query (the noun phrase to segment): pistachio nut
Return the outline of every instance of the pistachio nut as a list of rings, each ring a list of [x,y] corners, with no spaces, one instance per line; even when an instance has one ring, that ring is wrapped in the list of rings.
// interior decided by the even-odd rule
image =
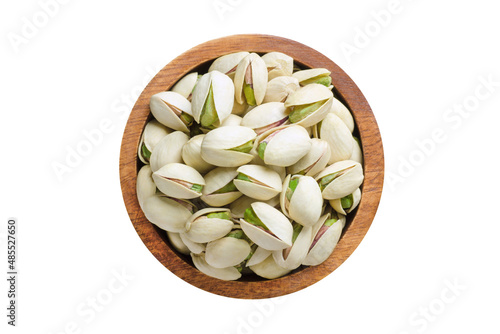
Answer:
[[[249,55],[249,52],[244,51],[242,52],[238,52],[225,55],[218,58],[212,63],[207,72],[218,71],[227,75],[233,80],[236,70],[236,68],[242,59]]]
[[[230,115],[233,108],[234,98],[234,86],[232,80],[226,75],[218,71],[212,71],[202,76],[194,89],[192,99],[192,113],[195,121],[203,127],[210,129],[217,127]]]
[[[177,233],[185,231],[185,224],[186,222],[196,209],[193,204],[188,201],[169,197],[162,195],[155,195],[144,200],[143,205],[143,211],[147,219],[152,223],[164,230]]]
[[[251,256],[246,262],[246,266],[252,266],[257,264],[263,261],[269,257],[272,253],[272,252],[254,244],[256,247]]]
[[[283,125],[288,121],[288,117],[287,110],[284,105],[284,103],[278,102],[268,102],[260,105],[254,108],[250,112],[246,113],[241,122],[241,125],[252,129],[259,135],[273,128]]]
[[[153,173],[153,180],[160,191],[166,195],[176,198],[186,199],[190,199],[202,196],[202,190],[205,183],[204,179],[199,172],[190,166],[178,163],[168,163],[157,171]]]
[[[219,208],[207,208],[198,211],[189,218],[186,223],[186,231],[185,236],[194,242],[201,243],[209,242],[221,238],[230,232],[234,225],[231,219],[231,215],[229,209]]]
[[[236,99],[235,97],[232,112],[232,114],[241,116],[245,114],[247,111],[249,107],[245,100],[244,103],[241,104],[236,101]]]
[[[154,148],[151,154],[150,159],[151,169],[155,172],[165,165],[169,163],[182,163],[182,154],[183,146],[189,141],[189,137],[183,132],[179,131],[176,131],[169,134],[160,140]]]
[[[191,256],[193,263],[198,270],[207,275],[221,280],[236,280],[240,278],[241,274],[239,270],[235,267],[219,268],[215,268],[209,265],[206,261],[204,253],[196,254],[192,253]]]
[[[354,120],[352,115],[348,109],[344,104],[334,97],[332,100],[332,105],[330,111],[332,113],[333,113],[339,117],[344,123],[352,134],[353,130],[354,132]]]
[[[350,160],[344,160],[346,161],[341,161],[329,166],[321,172],[315,178],[319,185],[324,199],[331,200],[344,197],[354,192],[362,183],[364,178],[362,166],[357,162]]]
[[[208,264],[216,268],[223,268],[235,266],[244,261],[249,255],[251,251],[251,248],[249,244],[243,237],[243,233],[241,229],[237,229],[230,232],[227,236],[207,243],[205,254],[205,258]]]
[[[178,93],[170,91],[157,93],[150,98],[150,110],[154,117],[162,124],[172,129],[185,132],[189,132],[189,127],[193,122],[193,116],[191,108],[191,104],[185,97]]]
[[[342,231],[345,225],[346,220],[345,216],[333,212],[323,215],[313,227],[312,239],[308,253],[302,264],[307,265],[318,265],[325,261],[330,256],[337,244],[341,236]]]
[[[284,76],[291,76],[293,71],[293,65],[294,61],[292,57],[280,52],[270,52],[263,55],[261,59],[265,62],[268,72],[268,80],[271,80],[277,77]]]
[[[292,246],[282,250],[273,251],[272,255],[277,265],[286,269],[293,270],[299,267],[302,263],[308,253],[311,242],[312,234],[312,226],[305,227],[295,222],[293,224],[293,229]]]
[[[263,103],[274,102],[285,102],[288,96],[300,88],[299,83],[297,79],[289,76],[281,76],[273,79],[268,82],[266,92]]]
[[[287,175],[286,168],[286,167],[271,165],[266,165],[263,160],[259,157],[257,151],[252,149],[251,153],[254,154],[254,159],[249,163],[264,166],[271,169],[277,173],[280,177],[282,181],[282,183]]]
[[[238,126],[240,125],[242,121],[242,117],[239,116],[234,114],[230,114],[224,121],[220,126],[222,127],[227,126]]]
[[[138,157],[144,164],[148,164],[150,159],[151,153],[158,142],[168,134],[172,131],[167,128],[156,120],[157,119],[153,119],[147,123],[141,136],[140,142],[138,148]]]
[[[257,199],[246,196],[242,196],[230,204],[229,209],[230,207],[231,213],[233,218],[243,218],[245,213],[246,209],[250,207],[252,203],[259,201]],[[278,195],[277,196],[263,202],[273,207],[278,209],[280,204]]]
[[[238,190],[233,182],[238,173],[236,168],[222,167],[217,167],[205,175],[205,186],[202,192],[201,200],[213,207],[219,207],[231,203],[243,195]]]
[[[349,160],[351,160],[361,163],[359,164],[363,164],[363,153],[361,147],[360,141],[357,137],[353,137],[354,141],[353,147],[353,151]]]
[[[347,127],[341,119],[333,113],[329,113],[321,123],[317,125],[316,132],[318,137],[328,142],[331,152],[329,163],[330,164],[340,161],[349,159],[353,153],[354,145],[354,141],[351,133]]]
[[[243,165],[237,169],[238,174],[234,180],[234,184],[239,191],[247,196],[263,201],[269,200],[277,195],[281,192],[282,186],[281,178],[277,172],[267,167],[259,165]]]
[[[266,64],[259,55],[255,53],[251,53],[241,60],[236,69],[234,80],[235,96],[237,102],[241,104],[246,101],[249,106],[260,105],[263,101],[267,87],[268,77],[268,72]]]
[[[152,171],[150,165],[144,165],[139,171],[137,176],[136,185],[136,189],[138,201],[141,208],[143,208],[143,204],[146,199],[155,195],[156,191],[156,186],[152,178]]]
[[[256,134],[252,129],[240,126],[228,126],[215,129],[206,134],[201,147],[201,157],[207,162],[214,165],[224,167],[235,167],[243,165],[249,162],[253,159],[253,155],[249,153],[253,146]]]
[[[171,91],[181,94],[184,97],[189,101],[191,101],[192,97],[192,93],[198,81],[201,77],[197,72],[192,72],[182,78],[172,87]]]
[[[292,109],[289,114],[289,121],[293,124],[298,124],[307,127],[314,125],[323,120],[330,110],[333,97],[333,93],[329,89],[322,85],[318,84],[310,84],[303,87],[290,94],[285,102],[285,107]]]
[[[250,269],[257,275],[264,278],[269,279],[275,279],[283,276],[289,273],[291,270],[283,268],[276,263],[272,255],[269,255],[266,259],[262,261],[257,264],[250,266]]]
[[[255,142],[255,149],[258,153],[259,157],[263,160],[265,164],[286,167],[294,164],[307,154],[311,146],[311,139],[304,127],[297,125],[291,125],[289,126],[283,126],[274,128],[260,135]]]
[[[191,253],[198,254],[205,252],[206,247],[206,243],[201,243],[195,242],[188,238],[186,234],[187,233],[180,233],[179,236],[180,237],[182,242],[184,243]]]
[[[181,157],[185,164],[190,166],[197,170],[200,174],[204,174],[212,170],[215,166],[204,161],[201,157],[201,145],[205,135],[201,134],[192,137],[182,148]]]
[[[321,215],[322,212],[323,202],[322,194],[317,182],[310,176],[294,175],[288,175],[283,184],[283,190],[280,196],[280,202],[281,208],[284,214],[303,226],[311,226],[315,224]]]
[[[167,236],[170,243],[174,249],[180,253],[185,255],[189,255],[191,251],[189,249],[186,245],[182,240],[179,233],[176,233],[167,231]]]
[[[324,86],[329,88],[331,86],[332,80],[330,76],[331,72],[324,68],[316,68],[312,69],[301,70],[293,73],[292,77],[296,78],[299,82],[301,86],[305,86],[311,84],[320,84]]]
[[[289,174],[297,174],[310,176],[314,176],[324,169],[327,165],[329,161],[331,153],[330,148],[327,142],[323,140],[315,138],[311,138],[311,148],[304,157],[301,158],[298,162],[291,166],[286,169]]]
[[[280,211],[265,203],[261,202],[254,202],[245,212],[243,219],[240,219],[240,225],[246,235],[256,244],[268,250],[277,250],[286,248],[292,245],[291,244],[293,229],[291,223]]]
[[[346,215],[354,210],[358,205],[361,199],[361,192],[360,188],[357,188],[353,193],[343,197],[339,199],[330,200],[329,202],[332,208],[337,212],[341,214]]]

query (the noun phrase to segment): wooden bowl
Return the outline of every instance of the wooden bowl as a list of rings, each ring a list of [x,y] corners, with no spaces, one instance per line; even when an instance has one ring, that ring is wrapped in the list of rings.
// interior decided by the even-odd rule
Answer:
[[[280,296],[300,290],[317,282],[334,271],[352,254],[367,232],[374,218],[382,192],[384,169],[383,149],[378,126],[369,105],[359,89],[346,73],[327,57],[313,49],[295,41],[275,36],[261,35],[235,35],[210,41],[197,46],[179,56],[167,65],[151,80],[138,99],[127,122],[122,141],[119,166],[122,193],[127,210],[133,225],[142,240],[154,256],[168,269],[182,279],[199,288],[222,296],[251,299],[266,298]],[[356,211],[350,214],[342,236],[332,255],[324,262],[318,266],[302,267],[281,278],[270,280],[263,279],[255,275],[243,276],[239,281],[224,281],[204,275],[194,267],[190,258],[180,254],[171,247],[164,231],[156,227],[146,219],[138,203],[136,192],[136,177],[141,164],[137,156],[139,141],[146,123],[151,118],[149,104],[150,98],[153,94],[170,89],[183,76],[193,71],[206,72],[210,63],[219,56],[239,51],[249,51],[261,54],[273,51],[278,51],[293,57],[296,63],[304,67],[328,69],[331,73],[335,96],[347,105],[352,112],[357,126],[356,132],[361,141],[364,158],[364,171],[365,177],[362,189],[362,198]]]

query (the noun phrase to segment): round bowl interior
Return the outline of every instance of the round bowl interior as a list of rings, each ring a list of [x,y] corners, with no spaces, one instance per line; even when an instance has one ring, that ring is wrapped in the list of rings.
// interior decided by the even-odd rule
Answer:
[[[382,192],[384,169],[383,149],[379,130],[373,114],[366,100],[358,88],[342,69],[324,55],[313,49],[295,41],[279,37],[266,35],[235,35],[206,42],[195,47],[176,58],[162,69],[150,82],[139,97],[127,122],[122,141],[119,166],[122,193],[127,210],[133,225],[142,240],[154,256],[169,270],[185,281],[205,291],[229,297],[252,299],[276,297],[294,292],[316,283],[339,267],[353,252],[359,244],[370,227],[376,212]],[[363,152],[365,177],[362,187],[362,198],[356,210],[349,214],[342,236],[332,255],[324,262],[317,266],[303,266],[283,277],[272,280],[263,279],[255,275],[243,276],[239,281],[224,281],[207,276],[196,269],[188,256],[179,253],[170,245],[165,232],[149,222],[144,215],[139,205],[136,194],[136,176],[142,164],[137,156],[138,146],[142,132],[146,124],[152,117],[150,113],[149,102],[151,96],[162,91],[169,90],[177,81],[190,72],[206,73],[211,62],[220,56],[239,51],[248,51],[262,54],[273,51],[281,52],[291,56],[301,68],[325,68],[331,71],[332,83],[334,87],[334,96],[342,102],[352,111],[356,124],[355,134],[360,139]]]

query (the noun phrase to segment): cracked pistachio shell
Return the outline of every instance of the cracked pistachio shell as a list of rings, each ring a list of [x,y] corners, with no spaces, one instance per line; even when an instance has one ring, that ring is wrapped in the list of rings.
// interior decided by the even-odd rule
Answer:
[[[352,115],[348,109],[344,104],[334,97],[332,100],[332,105],[330,111],[330,112],[335,114],[336,115],[342,120],[352,134],[355,125],[354,120]]]
[[[179,163],[169,163],[153,173],[153,180],[160,191],[166,195],[171,197],[185,199],[192,199],[201,196],[201,189],[192,189],[195,185],[200,186],[204,186],[205,182],[201,174],[192,167]]]
[[[261,277],[268,279],[275,279],[283,276],[289,273],[291,270],[283,268],[276,263],[272,255],[270,255],[263,261],[257,264],[250,266],[250,269],[256,274]]]
[[[288,175],[283,184],[283,190],[280,196],[280,202],[281,208],[284,214],[296,222],[304,226],[311,226],[315,224],[321,216],[323,204],[323,199],[322,194],[317,182],[310,176],[293,175]],[[289,190],[289,185],[291,181],[297,179],[298,182],[294,191]],[[287,194],[291,193],[289,200]]]
[[[360,188],[358,188],[351,194],[346,196],[352,196],[352,201],[351,206],[345,209],[344,209],[342,205],[342,201],[339,197],[339,199],[330,200],[329,202],[332,208],[337,212],[343,215],[346,215],[354,210],[358,205],[361,199],[361,192]]]
[[[212,241],[221,238],[230,232],[234,225],[231,219],[213,218],[208,218],[207,216],[212,213],[226,212],[230,215],[229,209],[221,208],[208,208],[197,211],[186,221],[186,228],[187,232],[185,234],[190,240],[199,243],[203,243]]]
[[[329,163],[330,164],[340,161],[349,159],[352,155],[354,147],[354,140],[350,131],[341,119],[336,115],[330,112],[321,123],[321,125],[317,125],[316,131],[319,135],[319,138],[328,142],[331,152]]]
[[[198,255],[192,253],[191,256],[193,263],[198,270],[207,275],[221,280],[236,280],[241,277],[241,273],[234,267],[220,268],[216,268],[209,265],[206,261],[204,252]]]
[[[244,51],[242,52],[238,52],[225,55],[220,57],[213,61],[213,62],[209,68],[208,72],[218,71],[227,75],[232,79],[234,78],[234,75],[239,62],[249,54],[249,52]]]
[[[167,231],[167,236],[169,240],[170,243],[174,249],[180,253],[185,255],[189,255],[191,251],[190,250],[182,240],[179,233],[176,233]]]
[[[218,127],[231,113],[233,109],[234,97],[234,86],[232,80],[226,75],[218,71],[213,71],[203,75],[199,80],[194,89],[192,97],[192,114],[196,122],[206,127]],[[203,124],[202,114],[206,105],[207,104],[214,108],[217,118],[212,124]],[[213,101],[208,100],[210,89],[212,89]]]
[[[230,208],[231,212],[233,218],[243,218],[245,210],[250,207],[252,203],[259,201],[257,199],[246,196],[242,196],[230,204]],[[263,202],[275,208],[279,208],[280,203],[279,202],[279,197],[277,196]]]
[[[255,53],[251,53],[241,60],[236,69],[234,80],[235,96],[237,102],[241,104],[246,101],[251,105],[260,105],[263,101],[266,91],[268,79],[268,72],[266,64],[259,55]],[[244,93],[244,88],[245,84],[249,84],[252,86],[253,96],[255,101],[250,102]]]
[[[270,52],[263,55],[262,58],[264,61],[268,70],[268,80],[271,80],[277,77],[284,76],[291,76],[293,71],[293,66],[294,62],[292,57],[280,52]]]
[[[363,164],[363,154],[360,143],[358,139],[353,137],[354,138],[353,151],[351,157],[348,159],[361,163],[359,164]]]
[[[310,176],[314,176],[324,169],[327,165],[329,161],[331,153],[330,148],[327,142],[323,140],[315,138],[311,138],[311,148],[306,155],[293,165],[287,168],[287,172],[290,174],[298,174]]]
[[[143,207],[143,212],[148,220],[160,228],[167,231],[179,233],[185,231],[185,224],[187,220],[192,214],[195,208],[190,202],[183,200],[176,199],[160,195],[155,195],[144,200]]]
[[[311,138],[304,127],[297,125],[288,125],[274,128],[260,135],[255,142],[254,150],[259,151],[259,147],[263,142],[267,143],[262,154],[259,153],[265,164],[286,167],[294,164],[307,154],[311,146]]]
[[[179,235],[183,243],[184,243],[191,253],[198,254],[200,254],[205,251],[206,247],[206,243],[201,243],[195,242],[191,240],[187,237],[185,233],[180,233]]]
[[[278,195],[281,191],[282,187],[282,183],[280,175],[273,170],[267,167],[259,165],[243,165],[237,169],[237,172],[243,174],[248,177],[251,181],[236,178],[233,183],[239,191],[245,195],[262,201],[268,200]]]
[[[269,257],[272,253],[272,252],[263,248],[259,246],[258,245],[254,252],[250,258],[246,263],[246,266],[252,266],[262,262],[263,261]]]
[[[292,246],[288,248],[283,250],[273,251],[272,255],[277,265],[286,269],[293,270],[299,267],[307,256],[311,242],[312,234],[312,227],[311,226],[307,227],[302,227],[302,228]]]
[[[239,220],[242,229],[249,239],[258,245],[268,250],[277,250],[289,247],[292,243],[292,236],[293,232],[292,225],[286,216],[283,215],[280,211],[265,203],[261,202],[255,202],[250,205],[256,215],[268,229],[269,231],[248,222],[244,218]]]
[[[193,116],[190,102],[185,97],[178,93],[170,91],[157,93],[150,98],[150,110],[154,117],[162,124],[172,129],[185,132],[189,132],[188,126],[181,120],[180,115],[183,113],[187,114],[192,117]]]
[[[223,268],[236,266],[245,260],[251,252],[251,248],[249,244],[246,240],[232,237],[224,237],[210,242],[206,245],[205,258],[208,264],[216,268]]]
[[[151,153],[159,141],[172,131],[160,123],[155,119],[153,119],[147,123],[142,134],[138,149],[138,156],[141,161],[145,164],[149,163]]]
[[[197,170],[200,174],[204,174],[216,167],[204,161],[201,156],[201,145],[205,135],[201,134],[193,137],[182,147],[182,151],[181,155],[183,160],[185,164],[190,166]]]
[[[316,181],[321,184],[322,180],[321,179],[329,175],[335,175],[335,178],[325,186],[323,187],[322,194],[323,198],[329,200],[341,198],[353,193],[362,183],[364,178],[362,166],[357,162],[350,160],[345,160],[333,164],[329,166],[316,176]]]
[[[338,220],[330,226],[324,226],[325,222],[331,217],[331,213],[327,213],[320,218],[313,228],[311,245],[308,253],[302,264],[311,266],[320,264],[326,260],[331,255],[339,240],[346,221],[345,216],[341,215],[338,215]],[[333,216],[336,216],[335,212]]]
[[[216,193],[216,192],[230,183],[238,174],[236,168],[224,167],[217,167],[205,175],[205,185],[203,189],[201,199],[210,206],[219,207],[231,203],[243,195],[241,192],[237,190],[221,193]]]
[[[162,167],[169,163],[182,163],[182,154],[183,146],[188,142],[189,138],[184,132],[176,131],[169,134],[160,140],[152,151],[150,159],[150,163],[153,173],[157,171]]]
[[[290,95],[301,87],[297,79],[289,76],[281,76],[273,79],[268,82],[266,92],[263,103],[274,102],[280,102],[284,103],[288,97]]]
[[[184,97],[190,101],[191,99],[193,90],[196,85],[198,81],[199,77],[197,72],[192,72],[182,78],[172,87],[171,91],[181,94]]]
[[[218,128],[207,133],[202,143],[201,150],[201,155],[203,160],[216,166],[227,167],[237,167],[245,164],[249,162],[254,158],[252,154],[231,150],[234,148],[255,140],[256,134],[252,129],[240,126],[226,126],[228,127]]]
[[[279,102],[268,102],[255,107],[247,113],[246,113],[241,122],[241,125],[248,127],[252,129],[259,135],[275,127],[281,126],[287,122],[288,118],[288,112],[283,103]]]
[[[330,71],[324,68],[316,68],[312,69],[307,69],[298,71],[293,73],[292,77],[296,78],[299,82],[301,86],[305,86],[313,83],[320,84],[330,89],[332,88],[331,83]]]
[[[290,95],[285,102],[285,107],[291,108],[289,115],[289,122],[307,127],[312,126],[323,120],[330,111],[333,97],[333,93],[329,89],[322,85],[318,84],[309,84],[309,85],[302,87]],[[313,108],[311,112],[306,113],[305,117],[301,116],[298,109],[308,105],[312,105],[308,108]]]
[[[136,185],[136,189],[138,201],[141,208],[143,208],[144,201],[148,198],[154,196],[156,192],[156,186],[152,178],[152,171],[150,165],[144,165],[139,171],[137,176]]]
[[[238,116],[239,115],[230,114],[224,121],[220,126],[222,127],[227,126],[238,126],[240,125],[242,121],[242,117]]]

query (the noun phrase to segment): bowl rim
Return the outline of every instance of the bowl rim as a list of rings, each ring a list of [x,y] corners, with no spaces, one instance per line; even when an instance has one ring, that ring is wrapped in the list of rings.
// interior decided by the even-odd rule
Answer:
[[[376,213],[382,193],[384,174],[384,157],[381,136],[373,113],[367,101],[355,83],[338,65],[321,53],[299,42],[278,36],[255,34],[243,34],[223,37],[202,43],[179,55],[159,71],[142,92],[132,109],[123,134],[120,153],[119,168],[121,188],[125,205],[131,221],[140,238],[157,260],[178,277],[198,288],[222,296],[247,299],[256,299],[276,297],[299,291],[319,281],[334,271],[352,254],[364,237],[371,225]],[[137,151],[142,131],[146,123],[150,118],[149,99],[153,94],[170,89],[178,80],[198,67],[223,55],[241,51],[264,53],[275,51],[285,53],[304,66],[327,68],[331,73],[336,96],[347,104],[353,115],[359,132],[363,155],[364,178],[362,198],[351,222],[344,230],[342,236],[333,253],[326,261],[317,266],[310,266],[277,279],[257,281],[224,281],[205,275],[183,259],[168,244],[155,226],[146,219],[138,203],[136,192],[136,177],[138,172]]]

